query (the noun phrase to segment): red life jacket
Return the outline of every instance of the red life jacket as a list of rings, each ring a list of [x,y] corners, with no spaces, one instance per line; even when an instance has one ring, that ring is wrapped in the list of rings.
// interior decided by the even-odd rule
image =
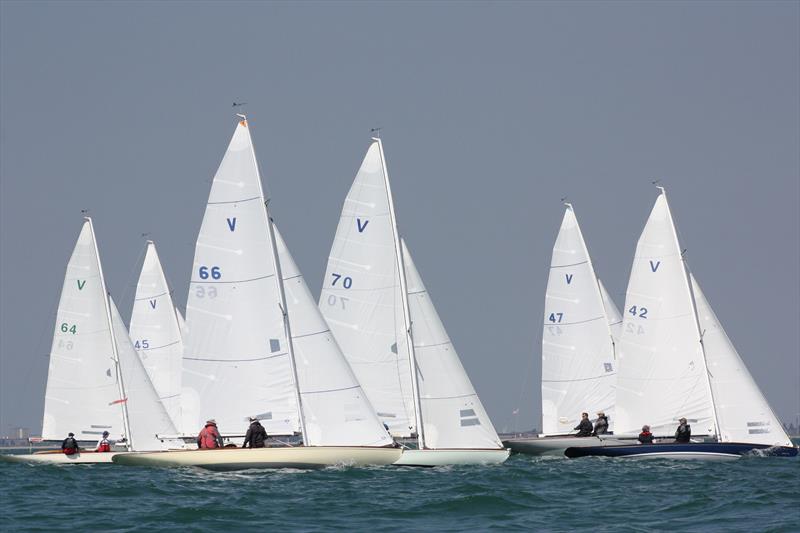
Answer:
[[[63,451],[63,453],[67,455],[71,455],[77,453],[77,448],[65,448]]]
[[[211,424],[207,424],[198,436],[199,446],[202,449],[209,449],[218,448],[218,441],[219,433],[215,425]]]
[[[109,442],[105,439],[103,439],[99,445],[96,451],[99,452],[111,452],[111,447]]]

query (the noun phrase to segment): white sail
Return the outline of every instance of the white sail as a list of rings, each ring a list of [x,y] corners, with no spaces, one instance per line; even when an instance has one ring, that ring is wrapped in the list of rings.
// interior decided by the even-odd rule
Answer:
[[[770,445],[793,446],[780,421],[773,412],[726,333],[700,288],[695,278],[690,276],[696,305],[710,379],[720,430],[720,439],[725,442],[753,443]]]
[[[689,419],[694,435],[715,435],[715,429],[713,409],[693,301],[675,228],[666,197],[663,191],[657,199],[638,242],[626,295],[621,341],[618,350],[619,364],[615,432],[620,433],[638,433],[643,424],[649,424],[656,435],[673,434],[681,416]]]
[[[606,315],[608,320],[610,331],[615,343],[618,343],[621,335],[622,327],[622,316],[618,308],[609,294],[601,280],[598,277],[598,283],[602,297]]]
[[[125,398],[122,400],[126,403],[131,433],[129,440],[130,448],[136,451],[155,451],[180,446],[178,441],[161,442],[155,435],[176,435],[176,429],[164,406],[160,400],[143,364],[136,352],[117,308],[109,295],[109,301],[112,323],[124,388]]]
[[[319,306],[350,365],[381,420],[389,427],[392,435],[406,437],[416,432],[412,385],[402,306],[402,298],[389,205],[389,198],[384,179],[379,143],[375,140],[369,148],[345,200],[328,262],[319,302]]]
[[[453,448],[502,448],[502,444],[474,388],[442,323],[404,241],[401,241],[405,268],[413,339],[418,370],[422,420],[426,448],[432,449]]]
[[[291,331],[298,382],[305,422],[304,444],[308,446],[383,446],[392,444],[392,440],[377,417],[367,397],[355,377],[331,332],[277,228],[273,225],[283,280]]]
[[[55,330],[50,355],[43,421],[42,436],[45,440],[59,440],[65,438],[68,432],[74,432],[78,440],[91,440],[99,438],[103,431],[109,431],[112,439],[118,440],[125,433],[116,365],[112,338],[106,306],[106,294],[91,220],[86,218],[67,267],[56,317]]]
[[[542,393],[543,433],[551,435],[569,433],[580,421],[582,412],[589,412],[591,416],[603,410],[613,424],[614,414],[616,371],[614,346],[601,292],[583,237],[572,207],[568,205],[554,246],[546,294],[542,346]]]
[[[180,403],[183,344],[179,314],[172,300],[170,288],[166,280],[154,243],[148,240],[144,260],[138,283],[129,327],[130,338],[159,397],[175,426],[179,425],[181,420]]]
[[[186,433],[197,431],[206,419],[215,418],[222,434],[242,434],[246,429],[248,416],[257,416],[270,434],[292,432],[299,430],[295,388],[289,358],[264,199],[247,122],[243,120],[238,125],[213,181],[196,248],[186,311],[186,334],[183,367],[182,407],[184,418],[182,430]]]

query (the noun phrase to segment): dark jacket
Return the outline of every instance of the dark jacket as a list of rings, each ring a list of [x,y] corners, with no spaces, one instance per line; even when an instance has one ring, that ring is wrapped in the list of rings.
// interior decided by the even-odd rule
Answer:
[[[689,443],[691,435],[691,428],[689,424],[680,424],[675,433],[675,442],[680,443]]]
[[[264,427],[257,420],[251,423],[246,433],[242,447],[245,448],[249,446],[251,448],[260,448],[265,447],[265,441],[267,438],[267,433]]]
[[[78,443],[74,437],[68,437],[62,441],[61,447],[62,451],[69,454],[76,453],[79,451],[79,447]]]
[[[607,416],[603,415],[597,418],[594,425],[594,430],[593,435],[599,435],[606,434],[608,430],[609,425]]]
[[[587,419],[582,419],[580,423],[573,429],[578,430],[578,433],[574,436],[579,437],[587,437],[592,435],[593,427],[591,421]]]
[[[638,437],[638,441],[643,444],[652,444],[653,442],[654,437],[652,433],[648,431],[646,432],[645,433],[644,431],[640,433]]]

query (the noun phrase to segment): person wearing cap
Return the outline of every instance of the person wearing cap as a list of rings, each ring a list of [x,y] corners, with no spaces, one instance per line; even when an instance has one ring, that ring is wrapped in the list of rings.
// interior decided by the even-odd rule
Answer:
[[[245,448],[249,447],[252,448],[261,448],[265,447],[265,442],[268,436],[266,430],[260,423],[258,419],[254,417],[249,417],[250,425],[246,433],[242,447]]]
[[[111,444],[108,438],[110,433],[107,431],[103,431],[102,437],[98,442],[95,451],[98,452],[111,452]]]
[[[679,420],[679,425],[675,433],[675,443],[689,443],[691,435],[691,428],[687,421],[686,417]]]
[[[74,433],[70,432],[67,438],[62,441],[61,449],[63,453],[67,455],[71,455],[79,452],[79,446],[77,441],[74,437]]]
[[[642,444],[653,444],[654,437],[650,430],[650,426],[645,424],[642,428],[642,432],[638,436],[638,442]]]
[[[199,449],[210,449],[221,448],[223,445],[223,440],[217,428],[217,425],[215,419],[209,419],[197,437],[197,444]]]
[[[608,418],[603,411],[597,411],[597,418],[594,424],[593,433],[594,436],[605,434],[608,432],[609,423]]]
[[[581,422],[573,429],[578,430],[578,433],[574,436],[579,437],[588,437],[592,435],[593,427],[591,422],[588,417],[588,412],[583,412],[581,416]]]

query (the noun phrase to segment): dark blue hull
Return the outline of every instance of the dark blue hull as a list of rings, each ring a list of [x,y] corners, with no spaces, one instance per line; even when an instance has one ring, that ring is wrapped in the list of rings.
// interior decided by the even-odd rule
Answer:
[[[771,446],[758,444],[736,443],[688,443],[684,444],[672,443],[659,443],[657,444],[636,444],[613,446],[576,447],[567,448],[564,453],[567,457],[572,458],[591,456],[612,457],[651,458],[721,459],[731,459],[738,458],[744,455],[792,457],[799,455],[797,447]]]

